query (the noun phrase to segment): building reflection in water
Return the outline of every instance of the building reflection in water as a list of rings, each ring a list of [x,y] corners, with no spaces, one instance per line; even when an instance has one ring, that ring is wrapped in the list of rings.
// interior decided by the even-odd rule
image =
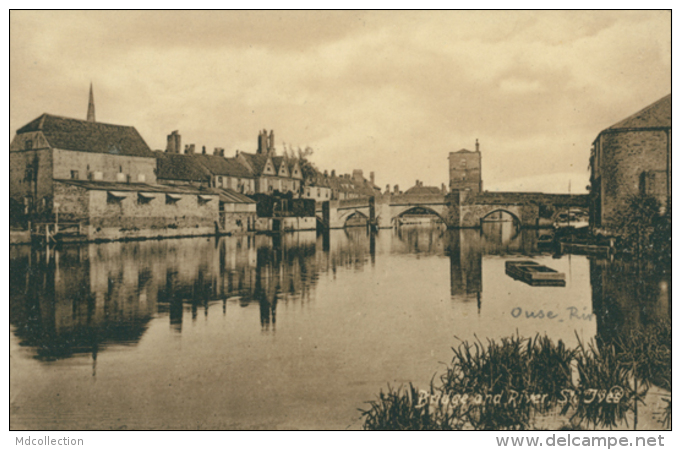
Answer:
[[[476,302],[479,315],[486,301],[489,315],[508,306],[502,302],[498,286],[511,282],[497,267],[505,257],[551,257],[537,250],[537,230],[519,230],[507,221],[483,223],[482,229],[448,230],[440,226],[403,226],[396,230],[381,230],[378,235],[360,227],[317,234],[313,232],[289,233],[271,237],[266,235],[134,242],[62,247],[59,251],[35,251],[28,247],[12,247],[10,251],[10,322],[22,344],[36,349],[37,359],[52,360],[88,352],[96,362],[97,354],[111,345],[133,346],[139,341],[153,318],[167,319],[172,330],[181,334],[184,320],[208,319],[211,304],[220,303],[224,315],[230,302],[246,308],[257,302],[261,332],[270,333],[276,330],[278,305],[291,302],[302,308],[314,300],[315,284],[326,273],[335,278],[337,270],[361,271],[374,267],[383,257],[387,261],[394,255],[412,255],[416,257],[448,258],[452,301],[458,303]],[[589,265],[593,305],[599,336],[616,336],[651,319],[670,316],[670,278],[642,275],[642,270],[626,263],[591,260]],[[580,310],[591,310],[590,301],[580,292]],[[483,284],[483,267],[493,267],[492,276]],[[572,267],[563,262],[555,260],[556,266]],[[494,292],[483,295],[483,285]],[[486,320],[500,320],[490,315]],[[539,290],[529,290],[531,296]]]
[[[649,263],[640,263],[636,261],[625,261],[619,260],[611,261],[592,259],[590,265],[593,307],[597,318],[598,337],[607,344],[630,335],[633,331],[640,330],[671,320],[671,279],[669,271]]]

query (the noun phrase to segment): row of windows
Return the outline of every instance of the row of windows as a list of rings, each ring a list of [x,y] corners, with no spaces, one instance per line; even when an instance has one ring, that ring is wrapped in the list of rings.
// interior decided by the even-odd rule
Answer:
[[[126,193],[115,193],[109,192],[107,196],[107,204],[120,204],[128,197]],[[136,201],[138,205],[145,205],[152,204],[150,203],[158,198],[153,195],[149,194],[142,194],[138,193]],[[188,199],[188,197],[181,197],[175,194],[165,194],[165,205],[177,205],[180,201]],[[205,206],[214,199],[210,196],[205,196],[197,195],[196,199],[198,206]]]

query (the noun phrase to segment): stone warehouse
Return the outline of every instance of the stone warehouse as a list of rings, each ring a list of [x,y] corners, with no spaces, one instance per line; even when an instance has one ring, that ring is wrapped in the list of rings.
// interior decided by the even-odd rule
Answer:
[[[94,122],[94,112],[87,121],[44,114],[18,130],[10,146],[10,222],[28,224],[63,222],[77,223],[78,238],[90,240],[177,236],[184,235],[214,234],[219,226],[220,192],[205,186],[170,186],[157,184],[157,158],[134,127]]]
[[[593,143],[590,161],[591,173],[590,222],[595,229],[612,230],[632,196],[643,194],[656,197],[663,208],[671,195],[671,93],[663,98],[629,117],[600,132]]]

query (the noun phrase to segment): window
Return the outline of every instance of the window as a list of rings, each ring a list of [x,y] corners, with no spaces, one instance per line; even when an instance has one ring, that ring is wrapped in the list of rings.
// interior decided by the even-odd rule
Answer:
[[[223,184],[223,178],[224,177],[220,176],[217,178],[218,182],[218,186],[222,186]]]
[[[71,179],[77,180],[78,178],[79,180],[79,174],[77,170],[71,170],[70,173]]]
[[[25,141],[25,150],[31,150],[33,147],[33,141],[29,139]]]

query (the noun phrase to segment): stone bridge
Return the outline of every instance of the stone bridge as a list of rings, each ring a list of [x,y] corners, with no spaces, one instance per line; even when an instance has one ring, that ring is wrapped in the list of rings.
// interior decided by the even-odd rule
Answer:
[[[480,227],[483,221],[492,214],[500,212],[510,215],[518,226],[525,227],[546,226],[552,224],[557,215],[569,208],[588,209],[588,195],[580,195],[502,192],[471,194],[467,191],[455,191],[449,194],[413,195],[385,195],[372,198],[362,198],[346,200],[339,200],[317,203],[317,218],[324,228],[344,228],[348,220],[354,217],[363,218],[381,228],[391,228],[398,223],[397,219],[411,211],[429,212],[441,218],[448,228],[473,228]]]

